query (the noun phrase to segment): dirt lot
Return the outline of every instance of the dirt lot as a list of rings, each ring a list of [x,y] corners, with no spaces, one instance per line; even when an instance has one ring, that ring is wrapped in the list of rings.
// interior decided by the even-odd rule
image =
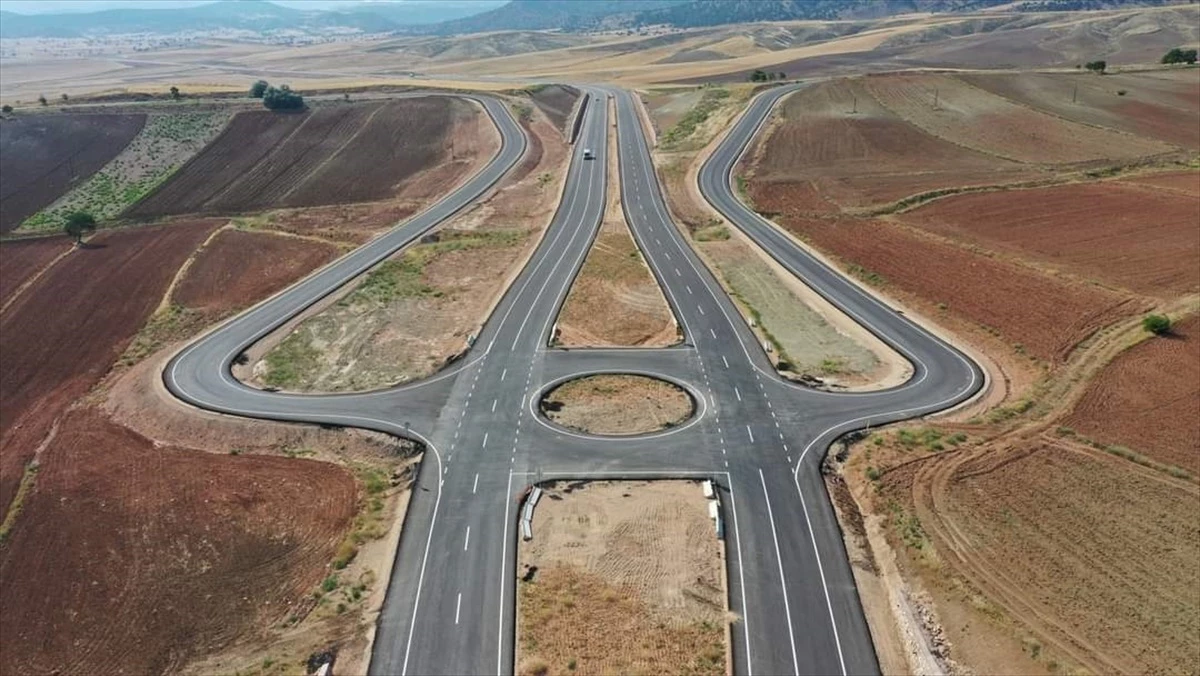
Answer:
[[[8,232],[16,228],[23,220],[54,201],[72,187],[93,174],[124,149],[145,125],[146,115],[104,115],[48,114],[23,116],[0,121],[0,173],[4,178],[0,185],[0,232]]]
[[[561,482],[549,484],[533,515],[533,540],[521,544],[519,551],[517,669],[520,674],[619,673],[660,673],[725,674],[727,651],[723,548],[716,536],[699,484],[688,481],[650,482]]]
[[[608,194],[604,221],[559,313],[557,344],[570,347],[597,347],[616,346],[661,347],[679,342],[679,334],[672,312],[657,282],[646,263],[630,232],[622,210],[615,132],[609,134]]]
[[[1125,295],[1051,276],[1035,269],[913,233],[879,221],[852,219],[783,219],[783,226],[820,250],[841,259],[856,276],[891,293],[898,291],[918,296],[943,311],[961,316],[1001,334],[1019,350],[1048,362],[1063,362],[1077,343],[1117,319],[1146,307],[1144,303]]]
[[[26,282],[39,273],[61,255],[71,249],[71,241],[65,237],[51,237],[25,240],[17,240],[0,243],[0,305],[8,302],[11,295]]]
[[[540,404],[543,413],[557,424],[592,434],[619,435],[648,433],[676,426],[691,416],[695,406],[690,395],[675,385],[658,379],[633,375],[595,375],[568,381],[547,392]]]
[[[526,123],[531,139],[528,155],[492,196],[441,227],[434,239],[409,248],[365,277],[361,285],[333,305],[299,323],[268,350],[252,371],[256,382],[300,391],[338,391],[372,389],[427,376],[441,367],[447,359],[465,348],[467,337],[476,331],[507,286],[496,282],[514,276],[530,253],[555,210],[566,171],[567,148],[561,134],[538,114]]]
[[[1195,197],[1164,191],[1149,191],[1127,184],[1109,181],[1090,184],[1073,184],[1033,190],[991,192],[950,196],[904,214],[901,221],[991,249],[1040,260],[1047,265],[1111,287],[1120,287],[1147,295],[1171,296],[1200,289],[1200,268],[1195,264],[1200,252],[1200,204]]]
[[[345,470],[309,460],[256,456],[232,457],[173,447],[158,447],[150,440],[114,424],[94,410],[68,412],[52,441],[42,449],[35,491],[25,501],[19,523],[0,552],[0,597],[6,610],[1,621],[6,645],[0,670],[7,672],[86,672],[117,665],[127,673],[167,673],[261,625],[281,622],[313,603],[310,594],[321,578],[355,512],[356,483]]]
[[[490,156],[489,145],[496,142],[487,117],[474,105],[456,99],[433,97],[429,98],[327,106],[300,113],[239,112],[220,136],[174,175],[165,185],[128,211],[128,215],[139,218],[193,212],[236,213],[288,206],[311,206],[379,200],[397,196],[407,180],[425,167],[435,166],[439,185],[451,185],[467,173],[475,159]],[[460,127],[474,131],[460,138]]]
[[[173,292],[172,301],[186,307],[214,314],[220,314],[245,306],[248,300],[267,297],[307,273],[331,261],[339,252],[335,246],[297,237],[260,232],[225,229],[220,232],[200,251]]]
[[[1087,437],[1108,444],[1122,445],[1162,463],[1185,469],[1194,476],[1200,476],[1200,428],[1196,420],[1197,403],[1200,397],[1200,317],[1194,317],[1173,327],[1172,336],[1148,340],[1124,352],[1110,364],[1091,382],[1072,412],[1062,423]]]
[[[216,221],[200,221],[163,227],[103,232],[94,237],[87,248],[76,250],[46,273],[41,279],[0,314],[0,353],[5,354],[3,376],[0,380],[0,397],[5,401],[0,430],[5,435],[0,449],[0,510],[7,511],[23,469],[58,414],[97,383],[158,304],[175,271],[216,226]]]
[[[566,133],[571,121],[569,117],[580,94],[579,90],[567,85],[547,85],[539,87],[531,93],[530,97],[551,123],[556,128]]]

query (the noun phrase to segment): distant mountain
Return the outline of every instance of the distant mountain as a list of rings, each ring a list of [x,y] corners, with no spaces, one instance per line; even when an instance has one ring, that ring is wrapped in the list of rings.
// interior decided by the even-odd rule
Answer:
[[[1105,9],[1127,6],[1143,6],[1175,4],[1197,0],[1027,0],[1013,4],[1015,0],[512,0],[500,8],[465,19],[428,27],[429,32],[449,34],[507,30],[546,30],[581,31],[611,29],[633,29],[662,25],[684,28],[769,21],[872,19],[910,13],[974,12],[1002,5],[1011,5],[1012,11],[1035,11]]]
[[[285,7],[263,0],[223,0],[200,6],[162,9],[115,9],[93,12],[26,15],[0,10],[0,38],[43,37],[93,37],[106,35],[140,33],[163,34],[233,30],[247,30],[266,34],[281,31],[294,31],[318,34],[334,29],[371,33],[385,33],[405,30],[411,27],[461,19],[501,6],[503,0],[472,2],[461,0],[440,0],[393,2],[366,2],[339,10],[313,11]]]
[[[431,29],[440,34],[470,33],[509,30],[541,30],[554,29],[568,31],[593,30],[617,17],[621,17],[620,23],[622,27],[636,23],[638,13],[665,9],[688,2],[690,0],[512,0],[498,8],[465,19],[443,23]]]

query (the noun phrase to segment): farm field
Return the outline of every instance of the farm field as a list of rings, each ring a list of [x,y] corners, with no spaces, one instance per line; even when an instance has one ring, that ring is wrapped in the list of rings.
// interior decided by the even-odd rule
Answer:
[[[1074,184],[1037,189],[956,195],[940,199],[897,217],[904,223],[994,250],[1011,252],[1113,287],[1119,287],[1150,296],[1171,296],[1200,290],[1200,270],[1195,263],[1200,253],[1200,202],[1194,197],[1163,190],[1147,190],[1129,182]],[[1200,182],[1200,172],[1189,174],[1194,182]]]
[[[219,223],[203,220],[164,227],[98,233],[84,249],[76,250],[48,270],[41,279],[0,313],[0,351],[5,355],[0,397],[6,402],[0,424],[3,440],[0,446],[0,513],[7,513],[24,468],[60,413],[97,383],[154,310],[178,268]],[[46,308],[55,308],[55,321],[47,321]],[[89,280],[84,293],[78,290],[79,279]]]
[[[972,73],[955,76],[964,82],[1022,105],[1088,124],[1102,126],[1161,141],[1195,151],[1200,149],[1200,109],[1196,105],[1200,97],[1200,81],[1193,70],[1160,72],[1120,73],[1097,77],[1085,75],[1038,73],[1006,74]]]
[[[1195,476],[1200,476],[1200,427],[1195,420],[1196,406],[1200,391],[1200,315],[1173,326],[1171,337],[1147,340],[1127,350],[1106,366],[1088,386],[1063,423],[1081,435],[1103,443],[1124,446],[1161,463],[1183,469]]]
[[[518,556],[516,664],[519,674],[622,673],[660,673],[725,674],[727,666],[724,552],[708,513],[699,483],[688,481],[632,482],[580,482],[549,483],[533,515],[533,539],[520,545]]]
[[[68,115],[48,114],[6,119],[0,122],[0,189],[0,233],[7,233],[17,228],[25,219],[53,202],[75,185],[92,175],[121,152],[142,129],[146,122],[146,116],[141,114],[106,114]]]
[[[1051,276],[1026,266],[911,233],[879,220],[839,219],[783,219],[782,226],[817,249],[837,257],[855,275],[889,293],[900,292],[917,297],[930,306],[936,304],[940,312],[950,312],[998,332],[1021,351],[1052,364],[1066,361],[1075,345],[1100,328],[1143,309],[1145,304],[1127,295]]]
[[[489,120],[476,107],[456,99],[433,97],[325,106],[301,113],[244,112],[237,114],[220,135],[157,190],[125,213],[139,219],[186,213],[242,213],[280,207],[318,206],[330,204],[375,201],[399,196],[401,184],[426,167],[438,165],[437,184],[452,184],[462,177],[476,157],[491,156],[487,148],[497,142]],[[454,144],[453,157],[443,157],[451,135],[465,130],[470,130]]]
[[[0,243],[0,306],[8,302],[10,298],[20,287],[52,262],[55,258],[71,249],[71,240],[66,237],[48,237],[25,240],[18,240]]]
[[[566,174],[567,148],[563,135],[539,113],[524,122],[531,144],[512,176],[505,179],[492,196],[448,221],[422,242],[402,251],[364,276],[358,286],[327,307],[263,341],[251,354],[253,366],[243,376],[256,384],[300,391],[343,391],[373,389],[430,375],[465,348],[468,336],[476,331],[507,285],[497,285],[497,279],[511,279],[529,255],[554,212]]]

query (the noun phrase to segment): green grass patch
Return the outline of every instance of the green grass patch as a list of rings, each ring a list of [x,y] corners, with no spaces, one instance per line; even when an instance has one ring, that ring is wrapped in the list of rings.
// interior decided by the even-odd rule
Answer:
[[[33,489],[39,466],[35,460],[30,462],[25,466],[17,491],[9,505],[4,521],[0,525],[0,544],[6,541],[23,507],[24,502]]]
[[[679,150],[684,143],[692,137],[698,127],[708,120],[709,116],[721,106],[723,101],[731,95],[728,89],[716,87],[707,89],[701,98],[677,123],[664,133],[660,141],[660,149],[665,150]]]
[[[321,352],[312,346],[307,335],[300,330],[291,334],[264,357],[268,367],[264,380],[268,386],[282,388],[290,387],[303,382],[304,375],[315,371],[320,360]]]
[[[722,225],[710,225],[697,230],[695,234],[695,239],[700,242],[717,241],[725,241],[731,239],[731,233],[728,228]]]

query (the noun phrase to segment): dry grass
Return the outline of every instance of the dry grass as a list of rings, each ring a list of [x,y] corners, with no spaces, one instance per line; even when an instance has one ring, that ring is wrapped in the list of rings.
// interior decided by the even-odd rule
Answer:
[[[633,375],[596,375],[571,380],[551,390],[540,405],[550,419],[561,425],[593,434],[622,435],[646,433],[672,427],[686,420],[692,413],[694,406],[690,396],[679,387],[658,379]]]

